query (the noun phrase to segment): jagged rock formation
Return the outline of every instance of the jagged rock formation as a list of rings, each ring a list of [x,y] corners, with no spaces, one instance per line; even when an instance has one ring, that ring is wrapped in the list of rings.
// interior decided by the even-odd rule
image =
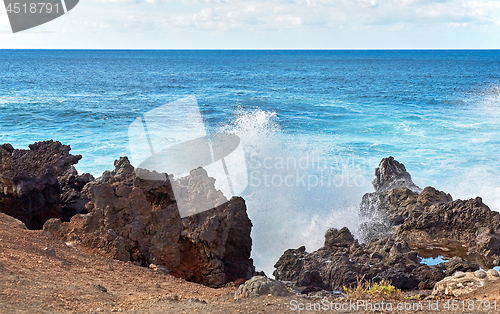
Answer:
[[[452,258],[446,263],[445,264],[445,275],[448,276],[453,275],[455,272],[460,271],[464,272],[471,271],[475,271],[479,270],[479,266],[477,264],[471,263],[457,256]]]
[[[44,230],[65,241],[78,243],[83,247],[101,254],[125,261],[131,260],[144,266],[154,264],[166,268],[172,275],[209,286],[217,287],[240,278],[250,279],[255,271],[250,255],[252,242],[250,236],[252,225],[247,215],[245,203],[242,198],[236,197],[210,210],[181,219],[170,183],[172,179],[160,174],[142,169],[138,169],[138,176],[125,156],[115,162],[115,170],[104,173],[98,180],[85,185],[83,192],[90,200],[86,206],[90,213],[76,215],[68,222],[62,222],[58,219],[51,219],[45,223]],[[205,190],[210,183],[213,194],[217,195],[213,181],[201,167],[191,171],[190,176],[206,182],[200,185]]]
[[[450,202],[453,201],[451,195],[447,194],[432,187],[427,187],[419,194],[405,187],[400,187],[387,191],[370,193],[364,194],[360,207],[360,216],[369,220],[360,227],[361,241],[366,242],[372,239],[391,235],[393,227],[401,224],[407,219],[411,217],[416,217],[422,214],[425,208],[432,205]]]
[[[376,177],[373,183],[376,192],[364,194],[360,208],[360,215],[369,221],[362,225],[360,231],[362,243],[358,243],[347,228],[328,230],[325,236],[325,245],[315,252],[307,253],[303,247],[286,251],[275,265],[276,270],[274,274],[277,279],[294,282],[297,286],[305,286],[320,289],[340,289],[344,286],[354,285],[360,278],[373,281],[389,280],[397,287],[402,289],[431,288],[445,276],[457,271],[474,271],[479,268],[478,264],[484,267],[498,266],[500,262],[500,213],[492,211],[478,198],[465,201],[459,200],[454,201],[450,195],[429,186],[422,190],[413,183],[403,164],[390,157],[382,160],[375,173]],[[457,256],[444,264],[430,266],[421,264],[420,254],[435,249],[449,258]]]
[[[474,262],[491,267],[500,254],[500,213],[491,210],[483,203],[481,197],[465,201],[461,200],[457,200],[452,202],[434,204],[428,207],[420,214],[412,216],[395,229],[395,235],[405,239],[419,247],[423,247],[432,245],[435,246],[447,247],[449,243],[457,243],[467,250],[466,254]]]
[[[52,141],[39,142],[29,145],[29,150],[14,149],[10,144],[0,145],[0,211],[21,220],[30,229],[40,229],[46,220],[57,217],[65,221],[69,220],[73,214],[82,209],[81,204],[87,201],[81,199],[80,191],[84,184],[92,179],[91,175],[79,176],[73,170],[72,175],[75,181],[79,182],[78,187],[65,180],[60,182],[59,178],[64,176],[82,157],[69,154],[70,146]],[[63,190],[65,194],[62,197]]]
[[[348,228],[339,229],[329,229],[325,235],[325,243],[323,247],[312,253],[307,253],[304,247],[287,250],[275,265],[276,269],[273,274],[276,279],[293,282],[299,287],[315,287],[319,289],[338,290],[346,286],[356,285],[358,279],[362,279],[378,281],[383,280],[391,280],[400,289],[415,289],[421,281],[412,271],[422,266],[416,252],[412,251],[405,241],[395,241],[390,238],[379,240],[374,240],[367,244],[360,244],[353,237]],[[397,280],[403,276],[407,277],[405,281]]]
[[[445,264],[443,263],[433,266],[423,265],[413,270],[412,273],[418,277],[421,281],[418,287],[420,291],[421,290],[426,289],[430,289],[435,286],[437,282],[445,278],[445,274],[443,272],[445,268]]]
[[[469,200],[459,200],[453,201],[451,195],[431,187],[427,187],[418,193],[407,187],[399,187],[414,185],[409,175],[402,164],[390,157],[382,160],[376,173],[377,177],[373,184],[377,192],[365,194],[360,205],[360,215],[369,220],[360,227],[361,240],[366,242],[373,239],[389,236],[407,241],[411,247],[419,250],[431,247],[440,248],[444,251],[450,251],[473,262],[489,267],[494,266],[494,261],[500,259],[500,213],[491,210],[483,203],[480,197]],[[381,186],[396,187],[391,190],[383,190]]]
[[[360,216],[369,221],[360,226],[360,240],[367,242],[372,239],[379,238],[390,235],[394,226],[401,224],[406,219],[413,215],[419,215],[423,211],[425,207],[435,204],[444,203],[452,201],[451,195],[445,193],[437,190],[432,187],[428,187],[423,190],[414,184],[404,165],[395,160],[392,156],[381,160],[379,167],[375,169],[375,178],[372,183],[376,192],[364,194],[360,206]]]
[[[419,187],[414,184],[411,178],[411,176],[406,170],[405,166],[397,161],[391,156],[383,159],[380,163],[378,168],[375,169],[375,178],[372,183],[375,189],[375,192],[380,193],[385,191],[389,191],[395,188],[400,188],[404,187],[418,193],[422,191]]]
[[[90,174],[86,173],[79,175],[76,169],[71,165],[64,174],[58,177],[62,192],[60,196],[63,205],[62,212],[64,217],[71,217],[77,214],[89,213],[85,206],[89,200],[87,196],[83,193],[83,189],[87,183],[94,181],[94,177]]]

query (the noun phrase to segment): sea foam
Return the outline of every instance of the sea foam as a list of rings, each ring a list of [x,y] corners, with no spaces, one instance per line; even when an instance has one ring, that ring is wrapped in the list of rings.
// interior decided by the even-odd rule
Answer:
[[[285,250],[305,245],[308,252],[323,246],[325,231],[331,227],[340,228],[346,226],[355,231],[362,222],[357,213],[358,204],[369,183],[347,156],[326,156],[324,148],[311,145],[299,136],[293,136],[282,131],[277,121],[276,113],[257,109],[252,111],[241,110],[233,122],[221,127],[221,131],[234,133],[241,138],[245,151],[249,174],[249,184],[242,196],[245,198],[250,218],[253,224],[252,234],[253,244],[252,255],[257,269],[263,269],[268,276],[272,274],[274,264]]]

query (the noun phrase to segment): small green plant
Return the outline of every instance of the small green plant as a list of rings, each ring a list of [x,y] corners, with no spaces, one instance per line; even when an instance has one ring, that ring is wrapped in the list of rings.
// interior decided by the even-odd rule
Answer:
[[[414,300],[418,301],[422,300],[422,298],[420,294],[416,294],[418,295],[408,296],[403,299],[410,300]]]
[[[371,283],[367,281],[358,278],[357,283],[355,287],[349,287],[343,286],[344,290],[349,298],[358,299],[382,299],[401,300],[402,298],[401,290],[395,287],[388,281],[382,281],[375,283]]]

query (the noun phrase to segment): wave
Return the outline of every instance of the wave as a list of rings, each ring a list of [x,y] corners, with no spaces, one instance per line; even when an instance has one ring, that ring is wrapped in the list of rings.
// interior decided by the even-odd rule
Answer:
[[[305,245],[309,252],[323,246],[324,234],[329,227],[348,227],[355,231],[362,222],[357,213],[358,204],[366,188],[366,180],[354,165],[337,160],[326,155],[330,149],[325,147],[320,143],[312,146],[306,135],[293,135],[283,132],[279,126],[275,112],[256,109],[250,111],[240,110],[234,122],[221,127],[221,131],[234,133],[240,137],[244,148],[249,174],[249,185],[242,195],[246,201],[249,216],[253,224],[252,234],[253,244],[252,254],[256,267],[265,271],[267,275],[272,275],[273,266],[285,250]]]

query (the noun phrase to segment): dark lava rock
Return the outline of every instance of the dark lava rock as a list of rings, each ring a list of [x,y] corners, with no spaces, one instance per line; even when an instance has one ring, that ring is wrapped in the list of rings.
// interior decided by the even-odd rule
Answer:
[[[373,183],[376,192],[364,194],[360,207],[360,216],[367,220],[359,229],[361,244],[355,239],[347,228],[328,230],[325,235],[325,242],[323,247],[312,253],[305,252],[305,246],[295,250],[287,250],[275,265],[274,275],[278,280],[290,281],[296,285],[314,288],[322,282],[331,289],[342,289],[342,287],[355,285],[359,279],[376,281],[389,280],[397,287],[403,289],[431,288],[444,277],[444,265],[429,266],[421,264],[418,251],[429,255],[429,251],[436,250],[447,257],[467,255],[468,261],[456,257],[445,264],[447,276],[458,270],[465,271],[478,269],[478,265],[473,263],[472,257],[478,258],[484,266],[490,267],[500,264],[500,213],[491,211],[479,198],[464,201],[460,200],[453,201],[452,196],[429,186],[422,190],[413,183],[404,165],[389,157],[382,160],[375,173],[376,177]],[[302,280],[313,274],[321,276],[313,280]]]
[[[411,176],[406,170],[405,166],[397,161],[391,156],[390,157],[382,159],[378,167],[375,171],[375,178],[372,183],[377,193],[380,193],[385,191],[389,191],[395,188],[405,187],[417,193],[421,192],[421,189],[412,182]]]
[[[69,155],[70,146],[52,141],[39,142],[29,145],[29,150],[14,149],[10,144],[0,145],[0,211],[23,221],[29,229],[41,229],[46,220],[53,218],[60,218],[65,221],[69,220],[78,210],[69,208],[75,203],[80,203],[77,207],[81,209],[86,200],[81,198],[78,190],[73,194],[73,188],[59,181],[60,177],[65,175],[68,170],[81,159],[80,155]],[[63,189],[69,196],[62,196]]]
[[[375,172],[375,178],[372,183],[376,192],[364,194],[360,206],[360,216],[367,220],[360,228],[360,239],[364,242],[377,238],[388,236],[392,233],[393,227],[402,224],[408,218],[420,215],[426,207],[435,204],[451,202],[453,198],[448,194],[430,187],[428,187],[423,190],[412,182],[411,176],[406,170],[405,166],[397,161],[393,157],[383,158]]]
[[[413,219],[420,216],[428,206],[451,202],[453,198],[449,195],[432,187],[427,187],[419,194],[405,187],[401,187],[389,191],[368,193],[363,196],[360,206],[360,216],[369,220],[360,227],[362,241],[368,241],[372,239],[379,238],[391,235],[394,227],[403,224],[406,219]]]
[[[254,274],[254,276],[262,276],[267,277],[267,276],[264,271],[255,271]]]
[[[324,289],[328,289],[328,285],[324,283],[323,279],[319,271],[315,269],[310,269],[312,270],[304,270],[306,271],[300,273],[298,280],[298,286],[313,287],[314,287],[319,289],[315,291],[320,291]]]
[[[445,247],[451,241],[463,246],[467,253],[474,262],[480,263],[487,267],[491,267],[496,259],[500,254],[500,213],[490,210],[489,207],[482,203],[482,199],[478,196],[477,198],[464,201],[458,200],[452,202],[436,204],[426,207],[424,211],[418,216],[412,216],[394,230],[395,235],[402,238],[411,243],[415,243],[422,247],[439,245]]]
[[[426,282],[422,281],[418,284],[418,285],[417,289],[420,290],[427,290],[431,289]]]
[[[315,286],[307,286],[306,288],[299,292],[302,294],[308,295],[309,293],[320,292],[318,291],[322,291],[324,290],[319,287]]]
[[[354,261],[346,254],[342,254],[335,255],[331,257],[331,262],[327,264],[325,268],[321,272],[325,278],[325,281],[329,283],[330,289],[335,290],[339,290],[346,286],[352,286],[356,284],[359,279],[363,279],[371,268],[367,265],[361,265]],[[370,278],[364,278],[367,279],[372,279]]]
[[[491,210],[482,201],[480,197],[474,199],[453,201],[451,195],[428,186],[419,193],[412,185],[411,179],[402,164],[389,157],[381,161],[380,166],[376,172],[377,177],[373,183],[376,192],[364,194],[360,207],[360,216],[367,220],[360,228],[360,240],[364,242],[385,237],[392,237],[405,240],[411,246],[421,250],[432,247],[438,247],[452,255],[466,257],[469,261],[479,263],[486,267],[492,267],[495,261],[500,255],[500,213]]]
[[[79,241],[84,246],[94,250],[101,254],[125,261],[133,261],[143,266],[151,264],[159,265],[169,270],[171,275],[191,281],[214,287],[218,287],[241,278],[250,280],[255,270],[250,256],[252,241],[250,235],[252,225],[246,211],[245,201],[239,197],[234,197],[229,201],[210,210],[181,219],[170,183],[171,177],[167,178],[165,174],[150,173],[143,169],[138,169],[139,177],[125,156],[114,162],[115,170],[103,173],[102,177],[85,185],[82,191],[90,200],[86,207],[90,213],[76,215],[67,223],[54,218],[45,223],[44,228],[55,236],[66,241]],[[215,187],[204,169],[200,168],[191,171],[191,175],[211,181],[215,195]]]
[[[411,274],[412,270],[422,265],[416,253],[412,251],[406,242],[387,238],[379,240],[374,240],[367,244],[360,244],[353,237],[350,231],[346,227],[340,230],[334,229],[328,230],[325,235],[325,246],[312,253],[307,253],[304,247],[287,250],[275,265],[274,275],[277,280],[290,281],[298,287],[308,287],[312,289],[322,288],[326,290],[338,290],[346,286],[355,286],[358,280],[370,280],[390,268]]]
[[[423,265],[413,270],[413,274],[415,274],[421,281],[421,283],[425,284],[425,286],[421,288],[419,288],[419,290],[428,289],[432,289],[434,286],[436,282],[440,281],[445,278],[445,274],[441,268],[437,266],[433,266]]]
[[[395,287],[402,290],[414,290],[418,288],[420,281],[418,277],[411,273],[407,273],[393,269],[389,269],[379,274],[372,279],[373,282],[379,282],[383,281],[385,282],[389,282]]]
[[[471,263],[459,257],[455,257],[446,262],[445,265],[446,269],[445,274],[446,276],[450,276],[454,274],[457,271],[467,272],[468,271],[474,271],[479,270],[479,266],[477,264]]]
[[[82,214],[89,213],[85,206],[89,199],[84,193],[82,193],[84,186],[88,183],[95,180],[93,176],[87,173],[80,175],[78,175],[77,171],[72,165],[62,176],[58,177],[58,181],[59,181],[62,189],[61,198],[63,205],[62,210],[64,217],[71,217],[76,214]]]
[[[345,227],[339,230],[333,228],[328,230],[325,235],[325,239],[324,246],[327,247],[347,247],[351,246],[354,242],[355,241],[353,236],[349,230],[349,229]]]
[[[297,249],[289,249],[283,253],[283,254],[274,266],[277,269],[273,272],[274,278],[284,281],[292,281],[297,280],[303,268],[304,264],[304,258],[308,253],[305,252],[305,245]]]

